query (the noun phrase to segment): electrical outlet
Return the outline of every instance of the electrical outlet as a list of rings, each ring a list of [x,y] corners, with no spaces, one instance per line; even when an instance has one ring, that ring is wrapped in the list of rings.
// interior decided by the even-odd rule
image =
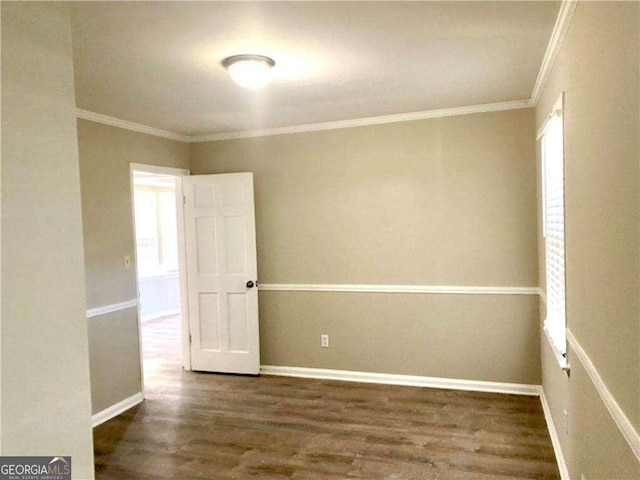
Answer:
[[[123,264],[124,262],[124,268],[127,269],[131,268],[131,257],[128,255],[126,255],[125,254]]]
[[[321,337],[321,347],[324,348],[328,348],[329,346],[329,335],[327,334],[322,334]]]

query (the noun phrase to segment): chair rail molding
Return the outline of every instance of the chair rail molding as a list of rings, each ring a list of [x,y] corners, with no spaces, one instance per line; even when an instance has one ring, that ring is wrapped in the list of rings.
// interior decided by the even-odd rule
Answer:
[[[579,360],[585,369],[612,418],[624,438],[638,461],[640,461],[640,436],[616,401],[613,395],[606,386],[595,366],[588,355],[569,329],[567,329],[567,340]]]
[[[539,295],[539,287],[512,287],[490,286],[452,286],[430,285],[384,285],[362,284],[264,284],[260,283],[258,286],[259,290],[268,291],[295,291],[318,292],[350,292],[373,293],[404,293],[427,294],[465,294],[488,295]]]
[[[131,308],[137,307],[138,303],[138,299],[127,300],[129,301],[106,305],[94,308],[87,310],[86,314],[87,318],[95,317]]]

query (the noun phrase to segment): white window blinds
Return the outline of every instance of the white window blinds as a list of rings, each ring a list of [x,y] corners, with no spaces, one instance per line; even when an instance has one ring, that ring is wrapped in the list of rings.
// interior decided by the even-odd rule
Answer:
[[[543,184],[544,193],[543,206],[545,247],[546,283],[546,295],[547,301],[544,327],[551,340],[554,348],[562,355],[566,355],[566,320],[565,287],[564,181],[562,101],[560,101],[544,127],[541,140],[542,146]]]

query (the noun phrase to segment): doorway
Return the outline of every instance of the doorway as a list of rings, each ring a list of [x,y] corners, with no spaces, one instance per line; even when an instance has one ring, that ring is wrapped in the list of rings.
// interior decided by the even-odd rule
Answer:
[[[169,377],[181,373],[180,356],[183,369],[223,373],[258,374],[260,369],[255,218],[253,176],[252,172],[190,176],[188,170],[131,164],[131,193],[137,273],[136,283],[140,305],[138,311],[141,367],[143,392],[147,395],[145,375],[153,375],[155,386],[163,384]]]
[[[183,306],[183,298],[185,294],[183,218],[182,187],[182,175],[189,175],[187,170],[131,164],[131,185],[136,263],[136,278],[138,297],[138,312],[141,370],[145,394],[168,375],[180,374],[183,367],[189,369],[189,350],[183,345],[188,338],[188,321]]]

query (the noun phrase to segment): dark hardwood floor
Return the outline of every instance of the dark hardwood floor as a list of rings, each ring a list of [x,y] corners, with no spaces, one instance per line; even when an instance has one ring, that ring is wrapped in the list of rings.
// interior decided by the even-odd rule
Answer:
[[[96,479],[390,479],[558,479],[559,475],[539,399],[534,397],[265,376],[249,377],[183,372],[180,361],[179,318],[171,317],[146,323],[143,328],[146,402],[94,429]]]

